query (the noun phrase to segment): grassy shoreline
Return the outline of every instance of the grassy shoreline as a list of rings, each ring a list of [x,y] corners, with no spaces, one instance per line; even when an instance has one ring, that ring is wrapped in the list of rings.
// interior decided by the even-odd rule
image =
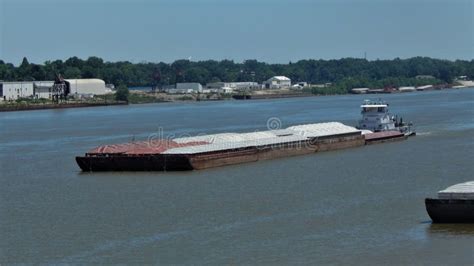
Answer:
[[[82,103],[76,102],[72,103],[61,103],[57,104],[53,103],[45,103],[23,104],[0,104],[0,112],[24,111],[35,110],[58,109],[74,108],[89,107],[109,106],[116,105],[127,105],[127,102],[108,102],[110,103],[102,102],[84,102]]]

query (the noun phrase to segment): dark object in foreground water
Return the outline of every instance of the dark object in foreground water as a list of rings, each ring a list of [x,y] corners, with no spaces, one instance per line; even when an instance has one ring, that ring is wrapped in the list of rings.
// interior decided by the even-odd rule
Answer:
[[[425,200],[426,210],[434,223],[474,223],[474,181],[457,184],[449,187],[444,190],[438,192],[438,199],[426,198]]]
[[[426,198],[425,201],[426,209],[430,217],[434,223],[474,223],[474,200],[470,200],[468,199],[464,200],[460,199],[459,200],[453,199],[436,199]]]

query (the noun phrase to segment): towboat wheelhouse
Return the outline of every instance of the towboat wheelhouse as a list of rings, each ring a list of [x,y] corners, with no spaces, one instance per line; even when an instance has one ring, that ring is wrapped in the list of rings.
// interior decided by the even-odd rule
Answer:
[[[362,110],[361,109],[362,118],[358,124],[358,129],[369,130],[374,132],[383,131],[397,130],[395,123],[396,123],[396,119],[390,114],[388,110],[388,105],[384,102],[380,101],[376,101],[365,100],[361,106]]]

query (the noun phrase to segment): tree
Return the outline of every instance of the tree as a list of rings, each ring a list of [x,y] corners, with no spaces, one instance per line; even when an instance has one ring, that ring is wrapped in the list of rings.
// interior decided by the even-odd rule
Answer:
[[[89,57],[86,61],[86,64],[91,67],[94,68],[99,68],[103,66],[103,61],[102,59],[98,57],[92,56],[93,57]]]
[[[116,100],[119,101],[124,101],[128,102],[129,94],[129,90],[127,86],[123,84],[121,84],[117,89],[115,95]]]
[[[43,67],[39,65],[35,64],[30,64],[30,75],[33,79],[34,80],[45,80],[45,72]]]
[[[23,57],[22,62],[20,66],[20,68],[27,68],[29,66],[29,62],[27,58],[25,57]]]
[[[384,87],[417,85],[420,81],[414,79],[418,75],[433,75],[439,83],[441,79],[449,84],[458,76],[467,76],[472,79],[474,78],[474,60],[458,60],[454,61],[434,59],[426,57],[415,57],[406,59],[380,60],[369,61],[358,58],[344,58],[336,60],[302,60],[288,64],[269,64],[255,60],[247,60],[241,63],[230,60],[217,61],[213,60],[200,61],[178,60],[172,63],[154,63],[144,62],[135,64],[126,61],[112,62],[105,62],[101,58],[93,56],[85,60],[76,57],[72,57],[63,62],[62,60],[47,61],[43,64],[32,64],[25,57],[17,67],[10,63],[0,61],[0,80],[10,81],[21,80],[54,80],[56,74],[62,74],[67,78],[99,78],[116,85],[123,84],[130,86],[152,86],[170,84],[178,82],[198,82],[202,84],[219,81],[225,82],[248,81],[262,82],[275,75],[286,75],[294,81],[304,81],[314,84],[326,83],[341,84],[349,86],[361,86],[365,84],[372,86]]]
[[[64,73],[64,77],[70,79],[82,78],[81,77],[81,70],[77,67],[67,67]]]
[[[18,75],[21,80],[33,80],[32,76],[31,75],[31,67],[26,57],[23,57],[22,63],[21,64],[18,69]]]
[[[78,58],[79,57],[73,56],[75,57],[71,57],[65,61],[65,65],[69,67],[83,68],[84,62],[83,60]]]
[[[451,83],[453,79],[453,76],[450,69],[445,66],[444,66],[439,69],[439,79],[440,79],[448,83]]]

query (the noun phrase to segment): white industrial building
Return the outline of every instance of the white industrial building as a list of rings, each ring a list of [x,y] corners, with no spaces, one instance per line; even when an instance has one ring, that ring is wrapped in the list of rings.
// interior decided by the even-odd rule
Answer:
[[[164,87],[163,90],[168,93],[175,94],[180,94],[197,93],[201,93],[203,92],[203,88],[201,84],[199,83],[177,83],[175,87],[174,88],[170,86]]]
[[[291,87],[291,79],[287,78],[289,77],[281,76],[275,76],[271,78],[264,82],[264,85],[266,89],[276,89],[287,88]]]
[[[107,87],[104,81],[100,79],[64,79],[69,92],[68,96],[78,97],[94,95],[102,95],[113,92]],[[52,88],[54,84],[54,81],[34,81],[34,97],[39,98],[52,99]]]
[[[101,95],[112,92],[110,88],[107,88],[104,81],[99,79],[65,79],[66,86],[68,86],[69,96],[78,97],[94,95]],[[54,84],[54,81],[34,81],[34,97],[39,98],[52,99],[52,88]]]
[[[12,100],[16,100],[20,98],[28,98],[33,96],[34,92],[33,86],[33,82],[24,82],[20,81],[14,82],[6,82],[0,81],[0,100],[3,101]]]
[[[213,82],[215,83],[210,83],[206,84],[206,88],[213,90],[216,90],[217,92],[221,92],[237,90],[248,90],[259,89],[260,85],[256,82]]]
[[[54,84],[54,81],[36,81],[32,84],[34,84],[34,96],[36,99],[40,98],[47,99],[51,99],[52,97],[52,88]]]
[[[26,81],[6,82],[0,81],[0,100],[15,100],[21,98],[33,98],[40,99],[38,98],[51,99],[52,97],[52,88],[54,84],[54,81]],[[110,88],[106,88],[104,80],[98,79],[65,79],[66,84],[69,88],[69,95],[73,96],[92,95],[102,95],[111,92]]]
[[[65,79],[66,83],[69,83],[70,93],[70,95],[103,95],[109,92],[109,89],[106,88],[105,83],[103,80],[99,79]]]

